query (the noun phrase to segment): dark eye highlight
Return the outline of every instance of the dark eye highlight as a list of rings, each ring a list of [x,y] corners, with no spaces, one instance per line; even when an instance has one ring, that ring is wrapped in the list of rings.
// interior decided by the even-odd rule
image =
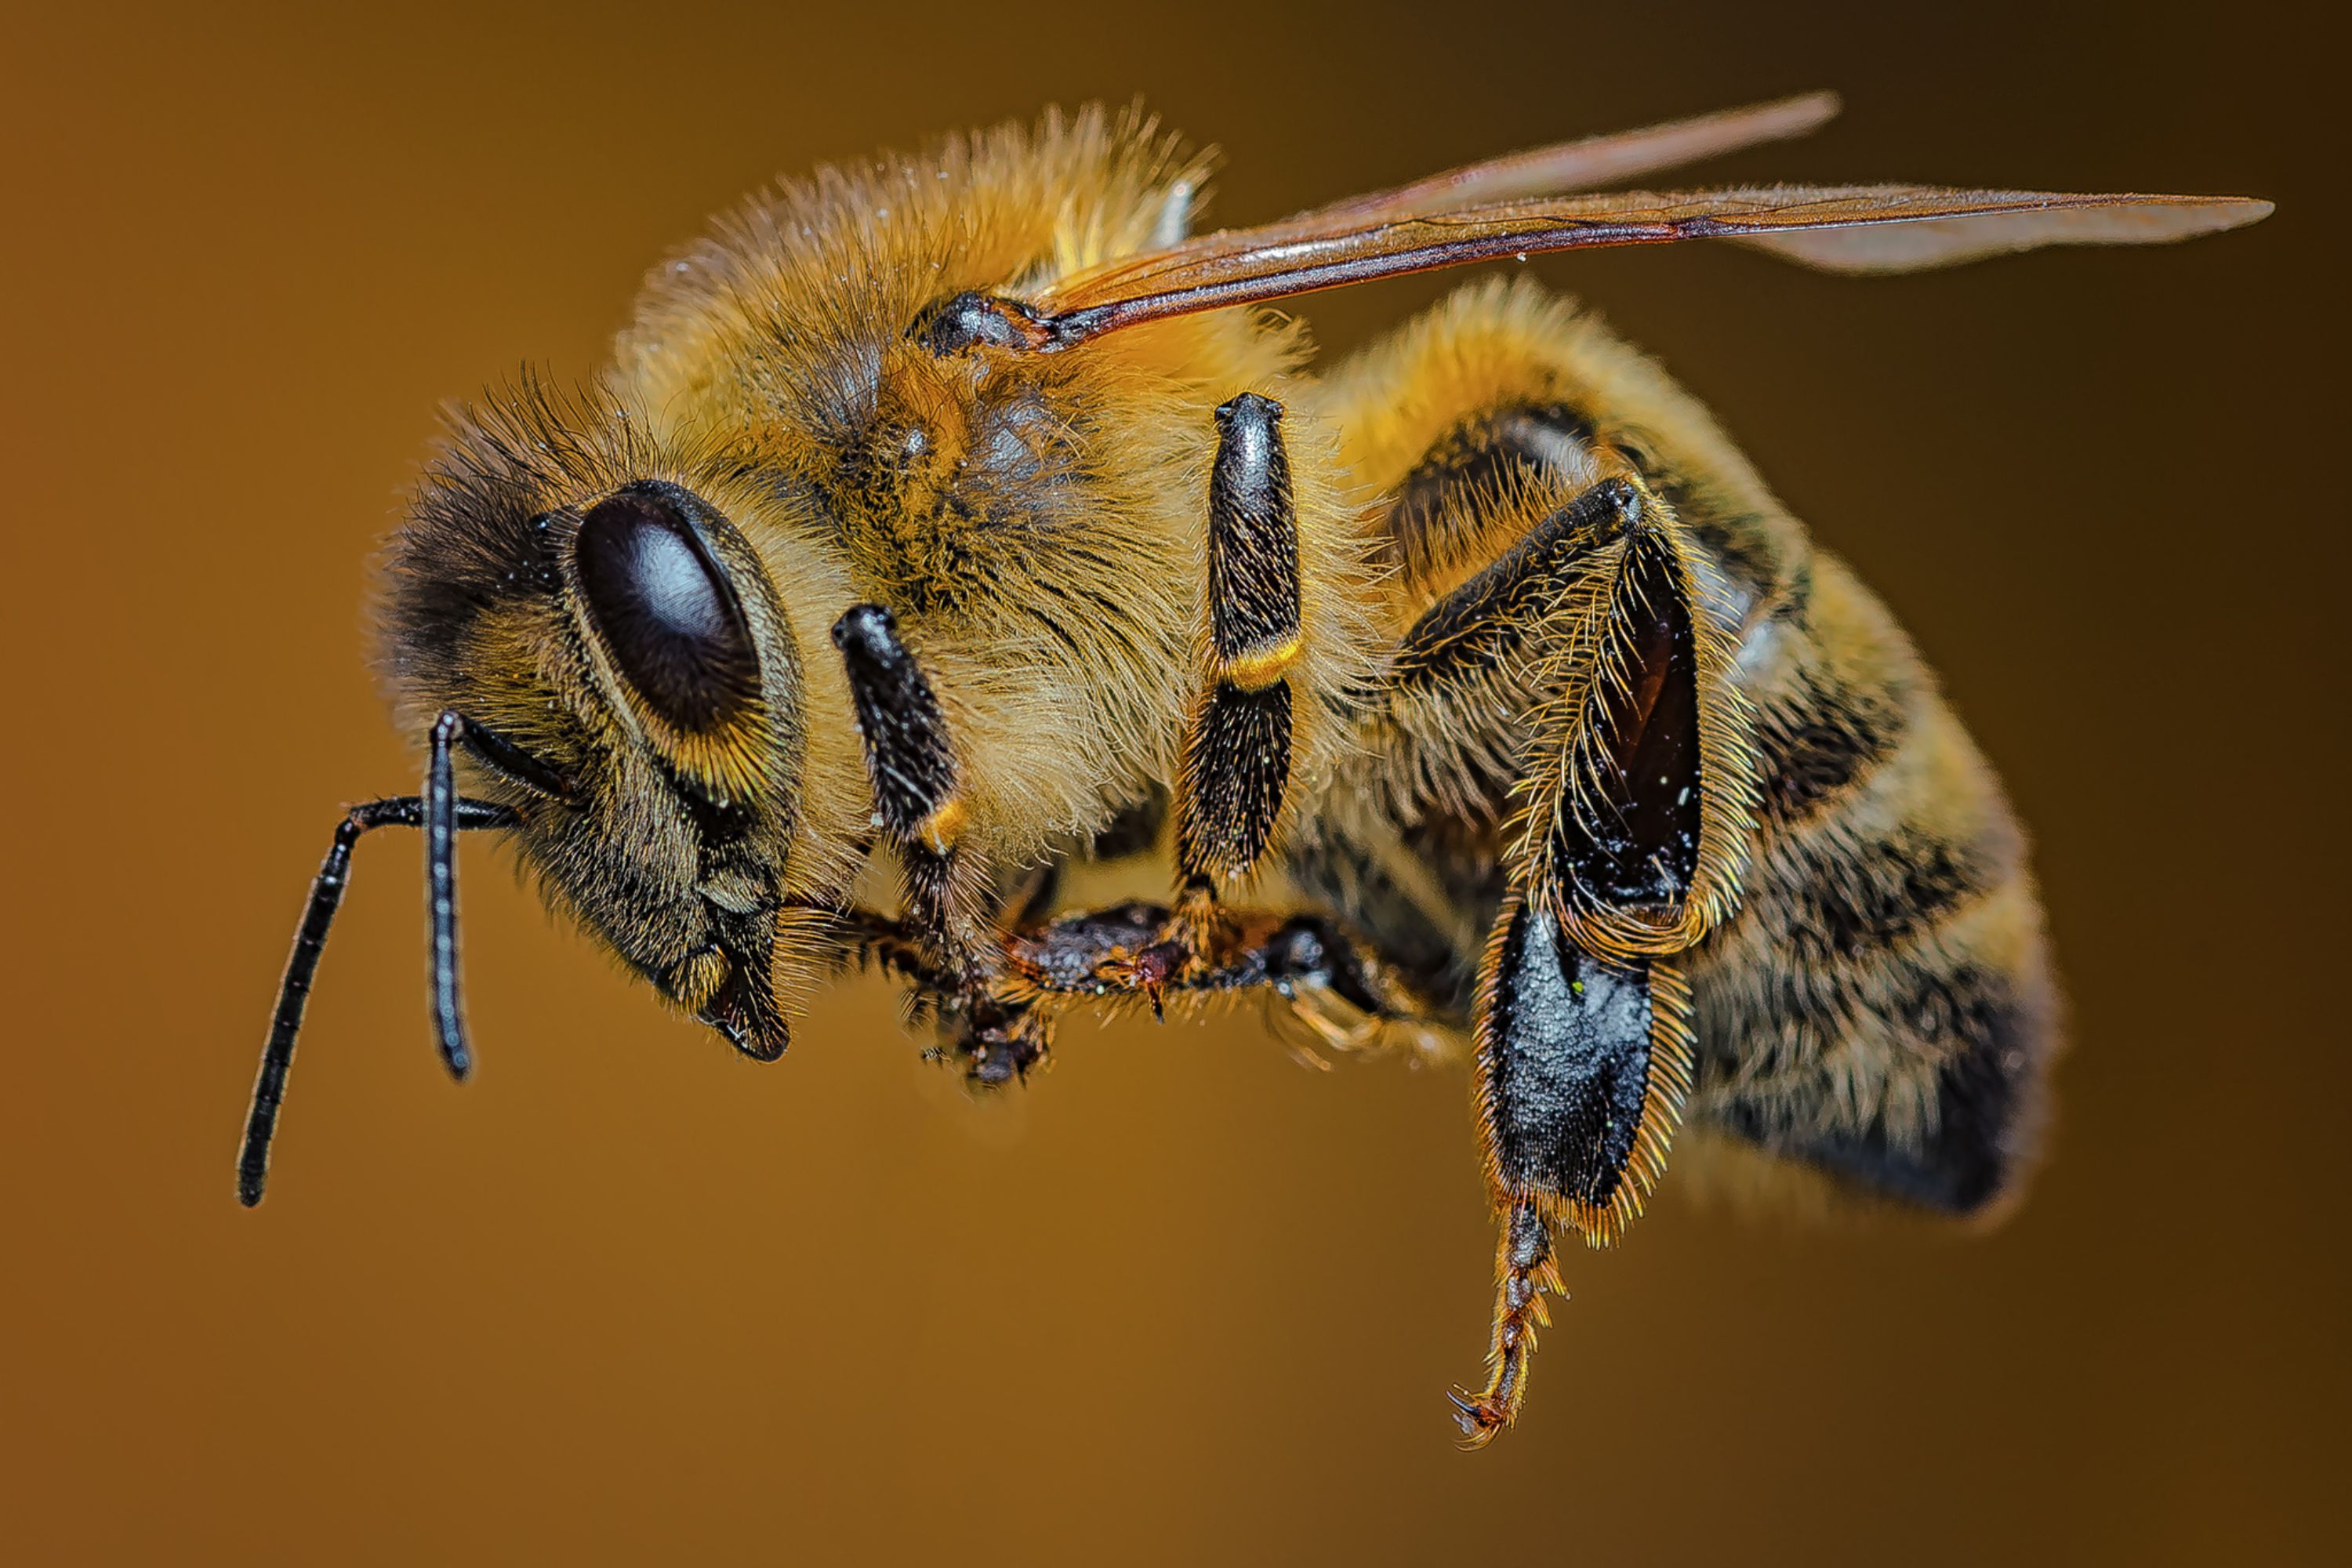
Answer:
[[[630,487],[600,502],[586,514],[574,545],[579,582],[591,618],[625,678],[657,715],[685,732],[706,731],[739,713],[758,694],[758,660],[743,610],[723,566],[713,553],[693,515],[702,503],[676,486],[648,483]]]

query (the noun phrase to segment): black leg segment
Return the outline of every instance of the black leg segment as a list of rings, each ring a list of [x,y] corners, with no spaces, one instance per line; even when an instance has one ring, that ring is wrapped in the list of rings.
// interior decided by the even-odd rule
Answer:
[[[1255,394],[1243,394],[1214,411],[1221,439],[1209,489],[1212,637],[1222,676],[1248,689],[1262,686],[1295,659],[1300,620],[1297,540],[1289,465],[1280,429],[1281,405]]]
[[[1522,904],[1503,921],[1478,1052],[1482,1110],[1502,1189],[1519,1198],[1552,1200],[1597,1215],[1612,1208],[1630,1175],[1650,1089],[1653,1019],[1649,964],[1644,961],[1622,968],[1592,959],[1566,940],[1549,912]]]
[[[956,758],[945,715],[927,676],[902,639],[889,610],[863,604],[847,611],[833,627],[832,637],[844,657],[877,814],[902,862],[904,914],[914,938],[925,946],[934,963],[953,977],[987,966],[971,912],[979,892],[955,850],[966,819]]]
[[[877,811],[885,829],[897,843],[926,845],[938,854],[950,847],[961,822],[957,766],[944,714],[925,675],[899,637],[894,616],[882,606],[863,604],[847,611],[834,626],[831,637],[844,657]]]
[[[1755,805],[1750,718],[1733,679],[1728,637],[1707,617],[1688,540],[1670,513],[1633,479],[1603,479],[1423,619],[1404,669],[1424,681],[1507,661],[1514,636],[1540,629],[1545,687],[1528,757],[1526,830],[1511,852],[1515,879],[1559,918],[1570,937],[1587,951],[1618,957],[1670,956],[1695,944],[1735,909]]]
[[[1266,847],[1278,817],[1289,773],[1293,697],[1287,681],[1279,681],[1254,692],[1221,680],[1208,701],[1186,752],[1187,787],[1179,836],[1180,865],[1188,886],[1213,889],[1217,879],[1237,877],[1255,865]]]
[[[1520,700],[1514,684],[1545,669],[1546,705],[1524,718],[1532,727],[1529,831],[1513,866],[1518,880],[1567,921],[1583,944],[1614,954],[1670,954],[1692,944],[1727,912],[1749,816],[1752,779],[1743,709],[1726,681],[1720,642],[1708,643],[1685,549],[1671,521],[1633,479],[1604,479],[1535,526],[1503,554],[1424,613],[1401,643],[1387,692],[1391,713],[1406,733],[1440,744],[1460,729],[1460,713]]]
[[[1512,1420],[1525,1394],[1537,1329],[1546,1321],[1542,1296],[1559,1288],[1550,1237],[1554,1225],[1570,1226],[1595,1246],[1608,1244],[1630,1223],[1663,1171],[1665,1151],[1688,1089],[1691,1068],[1687,996],[1678,974],[1653,960],[1603,961],[1578,949],[1546,903],[1516,893],[1507,900],[1486,954],[1476,1026],[1476,1109],[1496,1202],[1504,1217],[1486,1386],[1478,1395],[1454,1394],[1457,1419],[1469,1440],[1481,1444]]]
[[[1178,832],[1179,868],[1188,889],[1204,892],[1249,870],[1265,852],[1279,816],[1291,765],[1294,700],[1286,675],[1302,652],[1297,529],[1288,462],[1280,432],[1281,405],[1255,394],[1244,394],[1215,410],[1220,439],[1209,491],[1209,594],[1213,665],[1210,686],[1186,748]]]
[[[729,965],[727,978],[698,1011],[699,1019],[720,1034],[733,1048],[752,1060],[769,1062],[780,1059],[789,1046],[789,1024],[774,1001],[772,963],[772,928],[765,932],[767,940],[736,943],[726,950]]]

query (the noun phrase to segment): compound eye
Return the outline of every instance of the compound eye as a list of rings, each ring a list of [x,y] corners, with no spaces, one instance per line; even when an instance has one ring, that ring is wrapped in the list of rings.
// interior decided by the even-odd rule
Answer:
[[[625,489],[588,510],[574,543],[578,578],[591,619],[622,674],[656,714],[683,732],[705,732],[740,712],[759,693],[759,665],[749,626],[726,570],[711,550],[696,515],[708,512],[698,499],[676,486],[649,482]]]

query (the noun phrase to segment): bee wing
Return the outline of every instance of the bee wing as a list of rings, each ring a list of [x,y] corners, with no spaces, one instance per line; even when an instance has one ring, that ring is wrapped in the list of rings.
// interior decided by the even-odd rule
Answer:
[[[1567,195],[1720,155],[1740,149],[1808,134],[1836,115],[1843,105],[1836,93],[1819,91],[1621,132],[1557,143],[1459,167],[1387,190],[1354,196],[1265,225],[1186,238],[1179,220],[1165,248],[1128,261],[1212,255],[1282,244],[1373,223]],[[1193,193],[1189,183],[1174,191],[1179,219]]]
[[[1621,132],[1561,142],[1463,166],[1391,189],[1345,199],[1258,228],[1202,237],[1229,249],[1237,240],[1261,245],[1329,232],[1332,228],[1569,195],[1757,145],[1806,135],[1837,115],[1842,105],[1836,94],[1823,90]]]
[[[1255,303],[1413,272],[1576,248],[1721,237],[1746,240],[1807,265],[1844,272],[1891,272],[1949,265],[1993,254],[2057,244],[2137,244],[2167,242],[2242,226],[2269,215],[2272,204],[2250,198],[1969,190],[1908,185],[1747,188],[1702,193],[1614,193],[1493,205],[1403,217],[1346,217],[1315,232],[1230,231],[1167,250],[1105,264],[1054,283],[1029,303],[1043,348],[1064,348],[1119,328],[1202,310]]]
[[[1864,216],[1843,226],[1804,225],[1746,239],[1745,243],[1817,269],[1849,275],[1881,274],[1930,269],[2052,245],[2133,245],[2167,243],[2252,224],[2270,215],[2273,204],[2253,198],[1921,191],[1919,195],[1960,198],[1954,211],[1935,217]],[[1985,210],[1972,212],[1965,203],[1981,198]]]

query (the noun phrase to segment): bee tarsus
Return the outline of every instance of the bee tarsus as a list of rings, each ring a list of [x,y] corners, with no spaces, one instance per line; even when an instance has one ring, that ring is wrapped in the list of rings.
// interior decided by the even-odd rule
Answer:
[[[1525,1398],[1538,1330],[1549,1322],[1543,1299],[1547,1292],[1564,1296],[1554,1259],[1549,1226],[1538,1204],[1522,1203],[1507,1211],[1497,1258],[1497,1296],[1486,1384],[1475,1394],[1458,1387],[1447,1394],[1466,1447],[1482,1447],[1515,1418]]]

